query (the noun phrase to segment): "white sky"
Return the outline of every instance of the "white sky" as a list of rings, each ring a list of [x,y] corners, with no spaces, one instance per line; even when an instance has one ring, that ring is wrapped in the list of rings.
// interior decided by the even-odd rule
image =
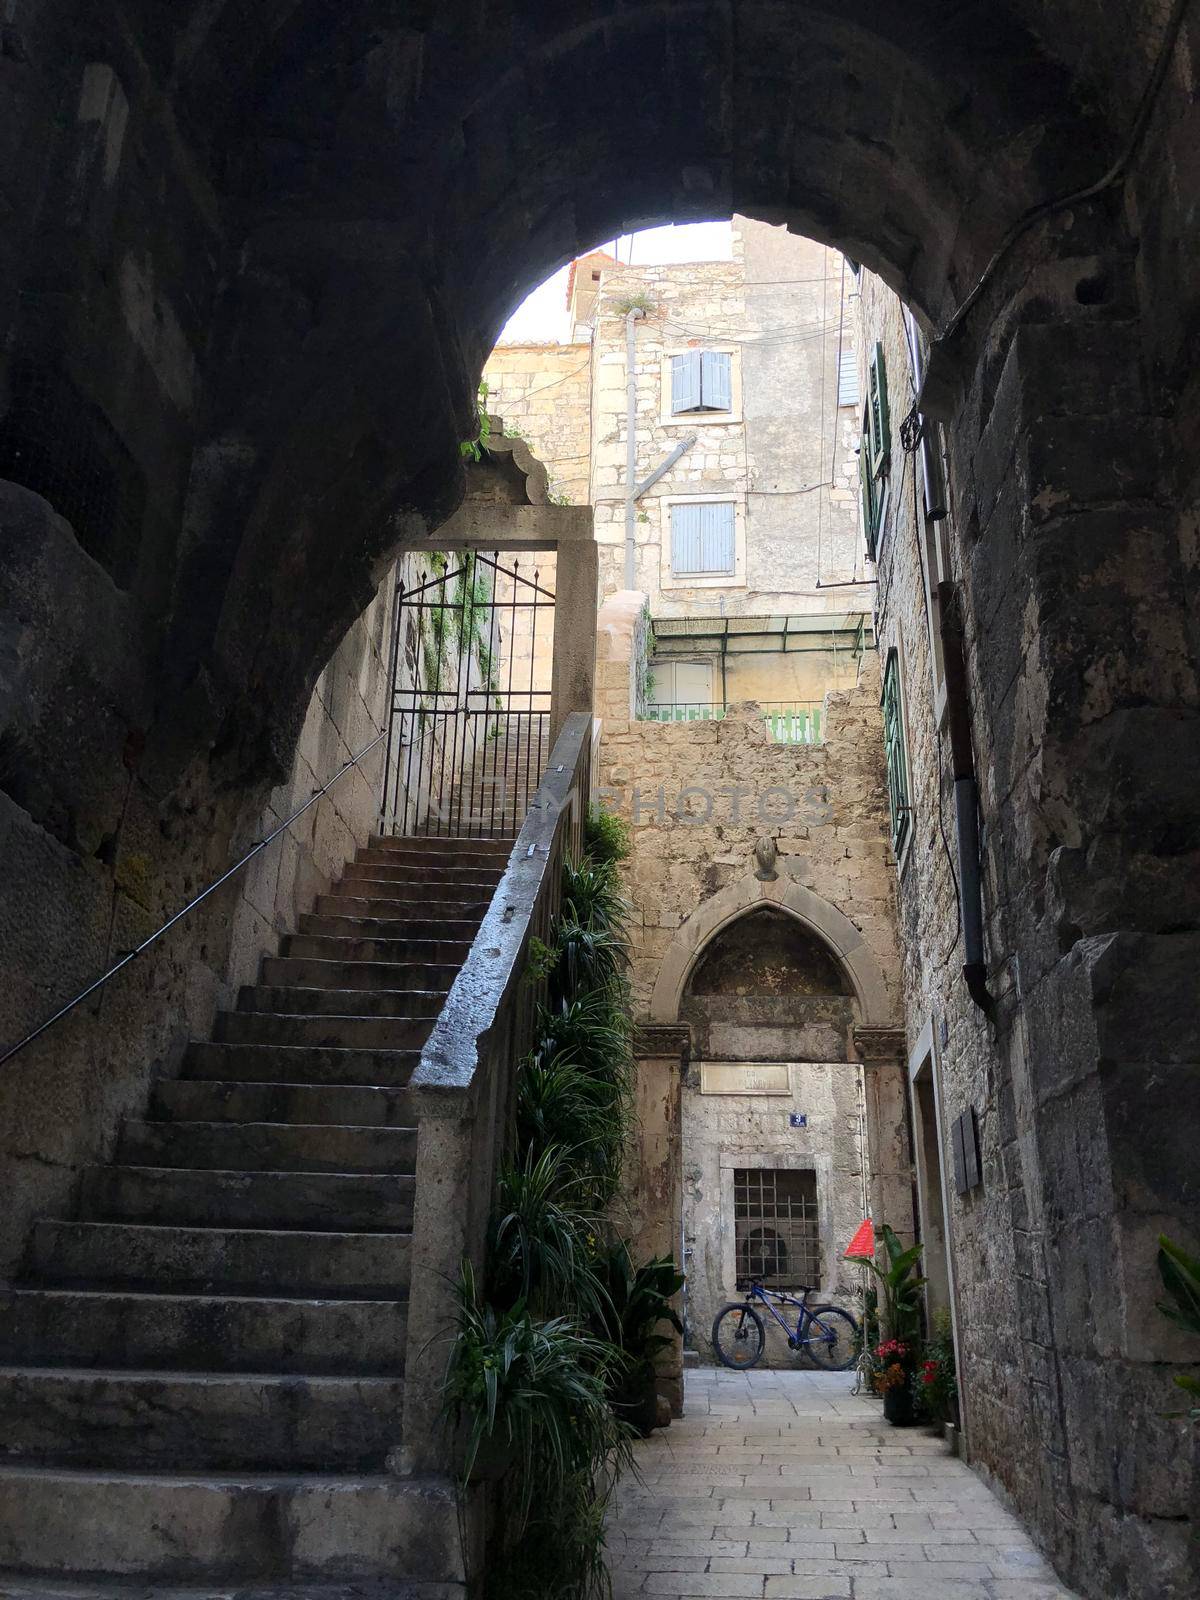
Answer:
[[[597,245],[627,264],[632,259],[633,266],[728,260],[732,257],[732,230],[730,221],[659,226]],[[569,267],[563,267],[532,292],[514,313],[501,333],[499,344],[542,341],[565,342],[571,333],[565,299]]]

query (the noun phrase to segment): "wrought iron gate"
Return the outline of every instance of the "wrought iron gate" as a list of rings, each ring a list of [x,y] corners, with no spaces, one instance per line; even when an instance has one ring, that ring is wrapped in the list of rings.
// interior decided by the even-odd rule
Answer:
[[[554,599],[536,567],[526,572],[518,559],[502,565],[497,552],[472,551],[430,556],[430,571],[420,573],[414,585],[397,584],[390,666],[390,718],[381,802],[381,828],[385,833],[485,837],[516,836],[548,759]]]

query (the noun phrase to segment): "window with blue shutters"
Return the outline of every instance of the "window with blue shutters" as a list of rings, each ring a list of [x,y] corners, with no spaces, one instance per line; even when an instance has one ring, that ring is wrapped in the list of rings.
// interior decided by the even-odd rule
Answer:
[[[732,501],[700,504],[679,504],[671,506],[671,569],[673,577],[731,575],[735,572],[736,553],[735,536],[735,508]]]
[[[732,356],[727,352],[691,350],[671,358],[671,415],[713,411],[730,411],[732,407]]]
[[[893,847],[898,860],[910,831],[910,815],[907,763],[904,730],[898,654],[894,647],[888,654],[883,679],[882,713],[883,717],[886,767]]]

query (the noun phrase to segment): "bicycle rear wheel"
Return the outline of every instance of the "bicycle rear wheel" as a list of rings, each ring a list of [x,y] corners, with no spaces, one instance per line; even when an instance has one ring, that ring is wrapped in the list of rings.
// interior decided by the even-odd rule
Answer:
[[[754,1366],[761,1357],[765,1344],[765,1329],[759,1313],[748,1304],[732,1303],[727,1305],[717,1314],[712,1327],[712,1344],[717,1357],[725,1366],[738,1370],[745,1370]]]
[[[806,1350],[814,1365],[829,1371],[848,1370],[855,1363],[858,1328],[854,1318],[840,1308],[829,1306],[812,1307],[805,1329]]]

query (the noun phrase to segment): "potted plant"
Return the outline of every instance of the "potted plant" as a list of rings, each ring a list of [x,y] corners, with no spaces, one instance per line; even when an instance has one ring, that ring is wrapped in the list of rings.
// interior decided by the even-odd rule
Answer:
[[[914,1419],[915,1403],[912,1380],[917,1357],[917,1346],[896,1339],[882,1341],[876,1348],[875,1388],[883,1397],[885,1421],[897,1426],[909,1425]]]
[[[920,1390],[922,1400],[932,1422],[942,1429],[948,1424],[958,1427],[958,1394],[954,1348],[949,1312],[943,1309],[935,1315],[933,1335],[927,1342],[920,1370]]]
[[[681,1335],[683,1325],[669,1302],[685,1282],[671,1256],[658,1257],[635,1269],[626,1244],[618,1241],[597,1264],[597,1274],[606,1292],[607,1304],[602,1306],[598,1331],[624,1354],[624,1365],[610,1376],[610,1399],[616,1416],[634,1427],[641,1437],[648,1437],[657,1421],[656,1355],[671,1344],[671,1338],[657,1330],[665,1322]]]
[[[918,1244],[905,1248],[891,1227],[885,1224],[875,1232],[877,1241],[883,1245],[887,1265],[881,1268],[875,1261],[864,1261],[879,1283],[880,1318],[886,1338],[875,1348],[875,1388],[883,1395],[885,1418],[896,1425],[904,1425],[912,1421],[914,1408],[912,1383],[919,1346],[921,1307],[920,1293],[926,1280],[917,1273],[923,1246]]]

